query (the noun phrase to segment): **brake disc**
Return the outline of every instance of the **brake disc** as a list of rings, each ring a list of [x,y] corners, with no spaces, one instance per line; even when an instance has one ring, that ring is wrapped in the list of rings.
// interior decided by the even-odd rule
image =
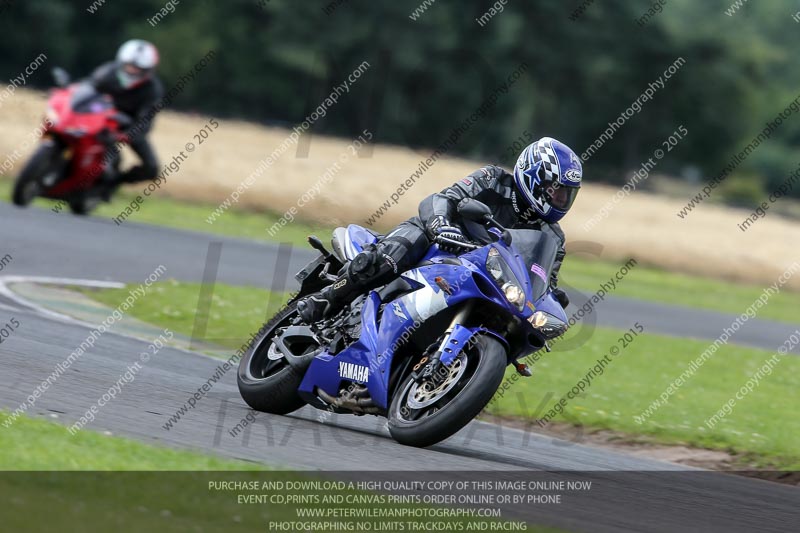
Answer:
[[[432,380],[427,379],[420,383],[413,382],[408,392],[407,399],[407,403],[408,407],[416,410],[425,408],[435,403],[447,394],[458,382],[465,371],[467,366],[466,356],[463,351],[453,361],[448,367],[440,367],[440,371],[446,369],[447,373],[440,383],[436,384]]]

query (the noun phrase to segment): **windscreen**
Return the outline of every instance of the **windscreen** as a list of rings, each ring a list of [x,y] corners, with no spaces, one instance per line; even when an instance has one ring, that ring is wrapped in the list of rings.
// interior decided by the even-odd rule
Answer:
[[[494,242],[496,239],[491,236],[484,224],[480,224],[476,222],[465,219],[460,222],[471,241],[485,245]]]
[[[544,294],[547,289],[551,272],[554,265],[559,246],[558,241],[554,236],[539,230],[517,229],[510,230],[513,246],[523,259],[527,267],[533,291],[533,300],[537,300]]]
[[[95,113],[107,110],[114,106],[108,97],[98,92],[91,84],[86,83],[82,83],[74,88],[71,97],[71,106],[74,112],[79,113]]]

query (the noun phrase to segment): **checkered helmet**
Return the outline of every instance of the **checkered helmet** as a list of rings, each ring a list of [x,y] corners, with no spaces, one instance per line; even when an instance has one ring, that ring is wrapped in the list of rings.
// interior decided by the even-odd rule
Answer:
[[[518,193],[544,222],[553,223],[564,217],[571,207],[581,186],[582,174],[582,164],[575,152],[559,141],[549,137],[544,137],[525,148],[519,157],[514,169],[514,179]]]

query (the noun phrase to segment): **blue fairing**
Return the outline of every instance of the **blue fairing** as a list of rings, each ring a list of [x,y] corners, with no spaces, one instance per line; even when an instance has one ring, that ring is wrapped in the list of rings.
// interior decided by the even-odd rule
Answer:
[[[377,292],[368,293],[361,309],[361,332],[358,340],[334,356],[326,352],[319,354],[310,365],[299,388],[301,396],[315,398],[317,388],[336,398],[352,381],[366,386],[374,403],[385,410],[390,400],[388,393],[392,360],[396,350],[425,321],[445,309],[469,300],[481,300],[491,302],[508,312],[525,320],[536,310],[542,310],[566,321],[564,311],[549,291],[536,302],[532,302],[532,289],[526,265],[512,248],[501,241],[459,256],[460,264],[452,264],[453,255],[440,251],[437,246],[432,246],[418,268],[407,271],[401,276],[417,289],[388,302],[382,302]],[[526,304],[522,311],[509,303],[498,286],[487,273],[485,266],[490,246],[496,247],[517,278],[526,294]],[[457,326],[445,340],[445,346],[451,348],[467,345],[472,337],[479,333],[492,335],[505,344],[505,340],[498,334],[485,328]],[[366,243],[374,242],[374,235],[352,224],[348,229],[348,234],[359,238],[351,244],[361,250]],[[458,354],[457,348],[442,354],[442,361],[448,363]],[[381,304],[385,304],[379,321],[378,316]],[[530,347],[530,353],[537,348]]]
[[[366,245],[376,243],[378,239],[374,234],[361,226],[354,224],[352,224],[347,227],[347,236],[356,252],[359,253],[363,250]]]

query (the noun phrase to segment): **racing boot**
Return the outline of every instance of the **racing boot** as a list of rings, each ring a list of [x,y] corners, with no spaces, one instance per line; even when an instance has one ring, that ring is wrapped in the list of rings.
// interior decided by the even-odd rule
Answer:
[[[353,282],[349,280],[346,274],[339,278],[331,285],[316,293],[310,295],[300,300],[297,305],[297,311],[302,320],[307,324],[312,324],[332,315],[350,302],[358,295],[359,291]]]
[[[155,175],[148,168],[143,165],[136,165],[121,173],[118,179],[120,183],[136,183],[149,180],[153,178],[151,174]]]
[[[344,267],[344,272],[333,284],[314,294],[308,296],[298,302],[297,307],[298,313],[303,321],[308,324],[312,324],[332,315],[354,300],[360,293],[370,290],[386,283],[398,274],[397,262],[388,253],[396,244],[389,242],[385,242],[378,246],[373,246],[360,253]],[[400,251],[406,250],[401,247]]]
[[[106,182],[99,185],[99,195],[102,200],[107,203],[110,202],[119,187],[119,183],[110,183]]]

